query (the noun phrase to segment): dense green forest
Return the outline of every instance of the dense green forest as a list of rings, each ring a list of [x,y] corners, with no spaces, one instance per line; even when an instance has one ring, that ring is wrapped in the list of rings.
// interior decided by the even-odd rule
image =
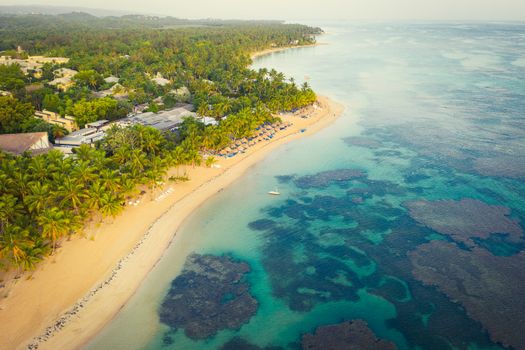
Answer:
[[[222,149],[238,138],[249,136],[262,124],[275,121],[275,112],[293,110],[313,103],[317,97],[308,85],[298,86],[279,72],[263,69],[256,71],[249,69],[251,52],[271,47],[312,44],[321,29],[275,22],[205,21],[188,21],[171,18],[133,16],[98,18],[83,13],[56,16],[34,15],[0,16],[0,50],[2,54],[25,59],[28,55],[61,56],[70,58],[69,62],[61,65],[45,64],[40,75],[30,72],[25,75],[17,65],[0,66],[0,89],[11,94],[0,98],[0,133],[24,132],[46,130],[52,139],[65,134],[64,130],[33,118],[34,110],[46,109],[74,116],[80,126],[88,122],[101,119],[115,120],[124,117],[140,104],[147,104],[152,111],[175,106],[179,102],[191,102],[199,114],[216,118],[219,124],[207,126],[195,119],[187,119],[177,133],[165,133],[146,127],[112,128],[96,147],[83,146],[76,149],[74,157],[66,157],[57,151],[33,157],[29,155],[15,156],[0,152],[0,260],[8,267],[31,268],[45,256],[52,253],[61,239],[79,231],[86,221],[117,215],[122,209],[126,199],[136,194],[140,185],[155,187],[163,180],[169,167],[185,164],[199,164],[205,151]],[[70,68],[78,71],[72,88],[62,91],[49,84],[57,68]],[[101,97],[96,93],[112,86],[102,78],[117,76],[126,98]],[[157,75],[170,81],[164,87],[151,80]],[[172,92],[187,88],[189,96],[180,96]]]

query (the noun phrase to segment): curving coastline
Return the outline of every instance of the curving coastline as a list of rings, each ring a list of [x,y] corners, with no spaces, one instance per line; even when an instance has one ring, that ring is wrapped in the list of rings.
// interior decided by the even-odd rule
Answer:
[[[174,238],[180,223],[207,199],[240,177],[244,172],[274,149],[283,144],[318,131],[332,122],[342,113],[343,107],[325,97],[319,97],[319,109],[309,108],[305,112],[311,117],[304,119],[289,115],[282,118],[294,125],[276,135],[272,140],[259,143],[244,154],[219,161],[220,168],[201,168],[189,169],[190,181],[176,185],[173,193],[163,194],[163,199],[148,201],[137,207],[129,207],[114,222],[89,229],[86,233],[87,238],[96,236],[96,240],[86,239],[75,239],[63,245],[69,245],[43,264],[34,272],[30,280],[19,280],[10,290],[10,295],[0,301],[0,331],[4,335],[0,341],[0,348],[64,349],[80,347],[99,332],[118,312],[134,293],[148,273],[155,265]],[[74,272],[68,266],[75,266]]]
[[[250,53],[250,58],[253,60],[260,57],[274,53],[288,50],[293,49],[297,49],[309,47],[313,47],[321,45],[326,45],[322,43],[315,43],[313,44],[303,45],[287,46],[277,47],[263,50],[255,52],[251,54]]]

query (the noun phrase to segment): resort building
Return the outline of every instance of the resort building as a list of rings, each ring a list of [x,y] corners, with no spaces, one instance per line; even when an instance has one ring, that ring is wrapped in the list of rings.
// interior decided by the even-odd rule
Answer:
[[[48,83],[50,84],[49,85],[53,86],[60,90],[65,92],[75,84],[71,78],[67,77],[60,77],[62,78],[57,78]]]
[[[35,111],[35,117],[43,120],[49,123],[60,126],[67,130],[71,132],[78,130],[78,127],[75,121],[74,117],[67,115],[63,117],[57,113],[50,111],[45,110],[41,111]]]
[[[156,77],[151,79],[151,81],[155,82],[157,85],[161,86],[165,86],[171,83],[171,81],[167,79],[163,78],[162,74],[160,73],[161,72],[157,73]]]
[[[3,65],[11,65],[15,64],[19,65],[23,73],[27,75],[28,74],[32,72],[41,72],[41,70],[42,64],[41,64],[34,62],[29,62],[28,60],[11,58],[10,56],[0,56],[0,64]]]
[[[198,120],[206,125],[206,126],[211,125],[215,125],[215,126],[219,125],[218,121],[215,119],[211,117],[202,117],[198,118]]]
[[[117,77],[113,76],[109,76],[109,77],[104,78],[104,81],[107,83],[118,83],[120,79]]]
[[[42,64],[47,64],[45,63],[54,64],[65,64],[69,62],[69,58],[63,57],[54,57],[34,56],[29,56],[27,60],[31,62]]]
[[[102,98],[108,96],[112,96],[116,99],[127,99],[129,96],[128,91],[125,87],[118,83],[116,83],[110,88],[106,90],[95,92],[94,93],[95,97]]]
[[[143,104],[135,105],[133,109],[133,113],[135,114],[139,113],[143,113],[149,106],[149,104],[145,103]]]
[[[73,77],[78,73],[77,71],[72,69],[66,68],[61,68],[53,71],[55,78],[53,81],[49,82],[49,85],[54,86],[59,90],[66,91],[74,85]]]
[[[55,144],[61,146],[78,147],[83,144],[87,144],[90,145],[97,141],[102,140],[105,136],[105,131],[92,127],[87,128],[81,129],[71,133],[65,137],[55,140]]]
[[[72,69],[66,68],[60,68],[53,71],[55,78],[69,77],[70,78],[74,77],[78,72],[78,71]]]
[[[128,117],[120,120],[118,124],[122,126],[138,124],[152,127],[162,131],[175,129],[182,123],[185,117],[197,117],[196,113],[191,112],[192,105],[184,105],[186,106],[176,108],[158,113],[148,112]]]
[[[107,129],[110,125],[109,124],[109,120],[99,120],[94,122],[88,123],[86,124],[86,128],[94,128],[98,130],[103,130]]]
[[[52,144],[49,141],[47,132],[36,132],[34,133],[29,133],[7,134],[0,135],[0,149],[4,151],[15,155],[19,155],[25,152],[29,152],[33,155],[36,155],[46,153],[53,148]]]
[[[42,71],[41,69],[43,65],[47,63],[54,64],[63,64],[69,62],[69,58],[61,57],[30,56],[26,59],[19,59],[13,58],[9,56],[0,56],[0,64],[6,65],[17,64],[19,65],[23,73],[26,74],[33,73],[37,78],[41,77]]]

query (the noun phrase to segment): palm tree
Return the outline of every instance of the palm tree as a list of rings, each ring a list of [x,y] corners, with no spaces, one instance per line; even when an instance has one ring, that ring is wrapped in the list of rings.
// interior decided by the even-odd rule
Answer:
[[[7,195],[3,195],[0,201],[0,234],[3,234],[6,230],[10,223],[13,223],[23,212],[21,207],[16,197],[10,194],[5,194]]]
[[[159,147],[161,143],[162,137],[158,131],[154,131],[147,129],[149,128],[141,127],[138,129],[139,133],[142,143],[142,149],[148,154],[157,154],[159,150]]]
[[[44,180],[48,177],[49,173],[48,165],[46,161],[46,157],[44,156],[38,156],[33,158],[31,163],[29,166],[29,171],[31,175],[32,178],[39,181],[43,181]]]
[[[120,198],[114,194],[110,193],[105,193],[102,197],[100,202],[101,204],[100,211],[104,217],[110,216],[114,217],[120,213],[123,209],[122,202],[121,198]]]
[[[205,163],[207,167],[212,167],[216,162],[217,164],[217,159],[215,157],[211,156],[207,158],[206,159]]]
[[[43,212],[37,217],[37,222],[41,229],[41,234],[44,239],[51,239],[52,243],[52,254],[54,254],[56,247],[56,241],[60,238],[66,235],[70,230],[70,223],[71,221],[64,211],[63,211],[58,208],[54,207]]]
[[[33,245],[31,241],[27,237],[29,236],[29,232],[25,230],[18,226],[8,226],[7,228],[0,237],[0,257],[12,261],[18,267],[20,267],[27,255],[25,251]]]
[[[77,148],[74,149],[77,160],[78,159],[81,161],[88,161],[92,159],[94,150],[93,148],[86,144],[82,144]]]
[[[104,187],[105,188],[110,191],[115,192],[119,191],[120,187],[120,179],[117,171],[109,169],[108,170],[107,168],[100,171],[99,176],[101,183]]]
[[[101,182],[97,180],[92,185],[89,190],[87,204],[88,202],[88,208],[92,210],[99,210],[102,205],[101,200],[102,202],[102,197],[107,193],[107,189],[106,188]]]
[[[113,156],[114,161],[118,163],[116,164],[122,165],[126,164],[128,161],[130,157],[129,156],[130,149],[127,147],[122,147],[118,149]]]
[[[20,171],[16,171],[11,175],[12,179],[16,185],[15,189],[18,196],[23,200],[25,196],[29,193],[29,187],[30,177],[27,173]]]
[[[127,176],[123,176],[120,181],[121,189],[122,194],[128,196],[129,199],[129,197],[134,195],[138,190],[136,186],[136,184],[132,179]]]
[[[131,158],[129,163],[131,170],[132,174],[137,177],[145,168],[148,160],[147,159],[146,155],[140,150],[133,150],[131,153]]]
[[[30,184],[30,193],[24,200],[25,204],[31,213],[38,213],[47,207],[52,201],[52,195],[48,185],[40,182],[34,182]]]
[[[85,197],[84,190],[84,185],[80,183],[76,183],[69,178],[64,178],[63,182],[61,186],[60,184],[58,193],[62,198],[61,204],[71,204],[73,207],[76,213],[78,213],[78,210],[82,203],[83,198]]]
[[[72,171],[71,173],[71,177],[79,184],[83,184],[84,186],[86,185],[92,181],[97,177],[95,173],[94,174],[95,168],[90,166],[88,161],[80,161],[77,165]]]

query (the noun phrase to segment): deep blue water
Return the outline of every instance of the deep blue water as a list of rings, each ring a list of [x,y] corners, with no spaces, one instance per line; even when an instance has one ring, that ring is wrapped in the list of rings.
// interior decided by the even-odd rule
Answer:
[[[377,337],[394,343],[401,349],[493,349],[508,345],[524,349],[525,319],[525,250],[525,24],[428,24],[373,24],[321,23],[327,34],[318,39],[325,45],[276,53],[256,60],[254,67],[274,68],[301,82],[307,79],[315,90],[346,105],[346,112],[334,125],[313,136],[283,146],[253,168],[244,177],[206,203],[185,224],[171,247],[126,308],[87,348],[218,349],[235,338],[230,348],[242,348],[239,341],[261,347],[301,348],[301,337],[321,326],[362,319]],[[251,270],[235,283],[258,302],[256,313],[219,314],[213,321],[223,326],[237,316],[243,326],[223,327],[215,334],[196,341],[185,335],[190,326],[198,328],[207,321],[214,306],[196,307],[177,330],[158,320],[163,301],[173,295],[206,296],[205,281],[190,288],[195,279],[183,265],[191,253],[230,257],[234,263],[247,263]],[[236,300],[235,290],[222,295],[221,305]],[[282,196],[271,197],[265,193],[278,186]]]

